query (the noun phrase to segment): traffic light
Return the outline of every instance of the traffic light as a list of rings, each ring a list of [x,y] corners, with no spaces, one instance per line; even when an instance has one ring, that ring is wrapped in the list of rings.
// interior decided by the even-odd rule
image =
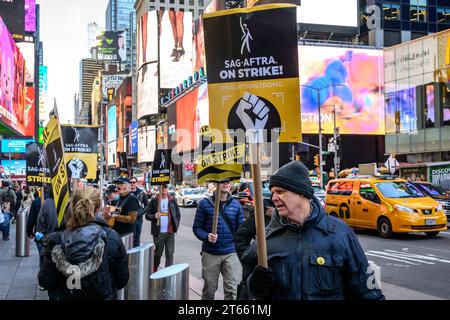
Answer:
[[[319,155],[320,154],[316,154],[314,157],[314,164],[317,168],[318,167],[320,166]]]

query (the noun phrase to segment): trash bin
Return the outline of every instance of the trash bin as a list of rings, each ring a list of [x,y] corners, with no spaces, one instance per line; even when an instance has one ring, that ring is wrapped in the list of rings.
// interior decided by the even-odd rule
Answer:
[[[29,255],[30,240],[29,239],[26,232],[26,227],[28,214],[27,210],[19,210],[19,211],[16,216],[16,256],[19,257],[28,257]]]
[[[121,237],[123,243],[126,250],[128,251],[128,250],[133,248],[133,233],[129,233]],[[122,290],[118,290],[116,294],[117,300],[125,300],[125,294],[124,289],[120,289]]]
[[[123,291],[121,298],[117,300],[150,300],[150,276],[153,272],[154,258],[154,243],[147,243],[137,247],[133,248],[127,251],[128,255],[128,266],[130,277],[127,284],[124,289],[117,292],[119,293]]]
[[[185,263],[171,266],[160,270],[154,273],[150,276],[151,288],[151,300],[189,300],[189,265]]]

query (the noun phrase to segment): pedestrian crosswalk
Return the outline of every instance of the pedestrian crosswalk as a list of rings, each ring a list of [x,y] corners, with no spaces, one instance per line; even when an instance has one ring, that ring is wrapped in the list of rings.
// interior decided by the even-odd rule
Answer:
[[[431,265],[440,264],[450,264],[450,260],[431,254],[424,255],[420,254],[412,253],[407,249],[409,248],[405,248],[401,251],[399,251],[386,249],[382,251],[374,250],[369,250],[365,252],[368,257],[375,257],[386,260],[386,262],[394,262],[402,264],[408,266]]]

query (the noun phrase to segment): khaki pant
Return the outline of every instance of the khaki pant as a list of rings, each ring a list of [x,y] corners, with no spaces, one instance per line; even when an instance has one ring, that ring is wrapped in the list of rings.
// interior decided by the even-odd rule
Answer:
[[[153,237],[154,242],[155,246],[154,261],[154,270],[156,271],[159,266],[163,252],[165,251],[165,267],[173,265],[173,259],[175,244],[175,233],[160,233],[157,237]]]
[[[232,253],[224,255],[214,255],[206,252],[202,252],[202,277],[204,281],[204,285],[202,295],[202,300],[214,300],[214,296],[218,286],[219,274],[222,273],[223,280],[224,296],[224,300],[236,300],[237,296],[237,288],[242,276],[242,268],[236,253]]]

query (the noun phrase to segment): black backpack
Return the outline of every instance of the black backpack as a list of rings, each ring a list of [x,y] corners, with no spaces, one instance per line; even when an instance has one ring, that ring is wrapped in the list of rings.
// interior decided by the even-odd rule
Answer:
[[[10,189],[9,189],[5,191],[2,191],[1,198],[2,196],[2,202],[5,203],[10,203],[10,210],[14,210],[15,206],[14,193],[14,191]]]
[[[138,217],[140,217],[144,215],[146,211],[146,209],[143,202],[144,193],[142,190],[141,193],[140,191],[136,197],[138,200],[139,204],[139,208],[137,213]]]

